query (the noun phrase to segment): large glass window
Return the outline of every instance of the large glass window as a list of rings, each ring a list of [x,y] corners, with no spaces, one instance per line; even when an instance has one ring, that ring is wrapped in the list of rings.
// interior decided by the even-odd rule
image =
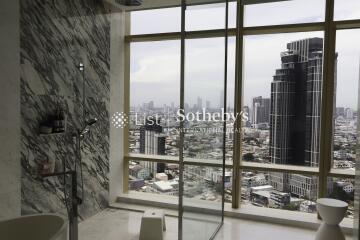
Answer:
[[[284,210],[298,211],[306,213],[316,213],[316,205],[318,178],[315,176],[311,176],[299,174],[293,174],[282,172],[270,172],[248,171],[243,171],[241,178],[241,200],[243,205],[272,208]]]
[[[131,49],[130,90],[130,125],[129,140],[130,152],[151,155],[161,155],[178,156],[178,141],[179,134],[177,128],[180,124],[177,120],[176,113],[179,106],[180,68],[180,41],[162,41],[158,42],[131,43]]]
[[[245,5],[244,23],[246,27],[255,26],[275,25],[284,24],[306,23],[315,22],[319,22],[324,21],[325,11],[324,12],[325,4],[325,0],[293,0],[291,1],[276,1],[267,3],[259,4],[255,4]]]
[[[224,101],[224,38],[209,38],[207,39],[195,39],[187,40],[186,61],[185,98],[185,114],[187,118],[184,145],[184,153],[186,157],[205,159],[221,160],[223,153],[223,123],[221,117]],[[232,143],[233,135],[232,130],[232,123],[230,120],[228,125],[227,144],[229,150]],[[234,72],[230,72],[228,78],[229,80],[228,91],[233,93],[234,83]],[[234,51],[229,56],[228,70],[234,71]],[[233,94],[229,94],[228,103],[228,110],[233,112],[233,107],[234,99],[230,99]],[[229,51],[235,50],[235,42],[233,37],[229,42]],[[215,115],[218,119],[211,119]]]
[[[256,162],[268,164],[280,164],[318,167],[319,163],[320,118],[321,102],[323,43],[323,32],[312,32],[308,33],[276,34],[271,35],[245,36],[244,59],[244,108],[248,109],[250,116],[249,120],[243,127],[243,144],[242,149],[243,161]]]
[[[216,4],[209,4],[189,6],[187,7],[186,16],[186,31],[206,30],[217,29],[225,29],[225,3],[218,3]],[[229,2],[229,28],[236,28],[236,2]],[[192,1],[187,1],[189,5]]]
[[[179,190],[179,168],[178,164],[163,163],[144,161],[129,161],[129,189],[130,191],[146,193],[158,194],[170,196],[178,196]],[[156,168],[162,168],[162,172],[156,172]]]
[[[339,169],[348,169],[355,172],[357,137],[358,101],[358,86],[360,79],[360,47],[358,43],[360,40],[360,30],[337,30],[336,49],[336,60],[337,69],[334,96],[334,120],[333,143],[333,167]]]
[[[131,12],[131,35],[144,34],[164,33],[171,32],[180,32],[181,28],[181,7],[175,7],[173,8],[156,9],[152,10],[137,11]],[[208,30],[219,29],[224,29],[225,25],[225,3],[217,3],[215,4],[208,4],[188,6],[186,13],[186,31]],[[236,28],[236,2],[229,2],[229,28]],[[192,4],[189,0],[187,4]]]
[[[222,187],[223,181],[222,174],[222,168],[197,166],[193,165],[186,165],[184,172],[184,195],[186,198],[187,205],[192,205],[189,203],[202,203],[197,200],[202,200],[210,203],[213,202],[218,203],[222,201]],[[231,195],[232,179],[232,173],[231,169],[226,169],[225,174],[225,198],[227,201],[231,201],[231,196],[229,196],[229,192]],[[214,207],[218,207],[217,203]]]
[[[340,178],[333,178],[329,177],[328,179],[327,188],[327,197],[336,199],[347,202],[349,206],[347,212],[345,216],[350,219],[354,219],[354,201],[355,183],[354,179]]]
[[[315,214],[317,197],[330,197],[349,202],[348,218],[353,218],[354,200],[353,192],[356,156],[358,103],[358,84],[360,80],[360,29],[336,30],[335,89],[333,96],[333,147],[326,150],[332,151],[331,173],[321,166],[320,151],[325,149],[321,147],[320,125],[322,106],[329,107],[321,101],[328,80],[323,78],[324,50],[325,35],[323,31],[300,32],[303,26],[299,26],[299,33],[285,33],[281,26],[271,29],[256,28],[256,35],[250,28],[260,26],[313,23],[314,29],[324,29],[325,13],[325,0],[291,0],[245,5],[244,21],[245,25],[243,55],[238,57],[238,67],[242,67],[242,91],[235,99],[236,37],[229,37],[228,66],[227,113],[235,113],[235,101],[242,100],[242,123],[241,133],[242,149],[234,144],[233,120],[228,121],[225,147],[227,164],[232,163],[234,151],[241,152],[240,176],[235,189],[233,185],[233,169],[227,169],[225,175],[225,201],[236,205],[237,197],[232,193],[240,191],[242,206],[256,206]],[[168,36],[161,33],[180,32],[180,8],[141,11],[131,13],[131,34],[152,33],[156,41],[131,43],[131,69],[130,92],[131,122],[129,135],[130,153],[165,155],[164,159],[169,158],[169,163],[159,163],[144,161],[129,161],[129,188],[134,191],[177,195],[178,167],[169,156],[179,156],[179,134],[177,130],[176,112],[180,104],[180,40],[165,40]],[[192,203],[209,204],[220,202],[220,168],[213,166],[222,162],[223,147],[222,122],[212,121],[194,121],[197,112],[203,117],[202,109],[212,114],[220,113],[224,98],[224,35],[219,31],[212,32],[217,36],[209,37],[206,30],[223,29],[225,25],[225,4],[212,4],[192,5],[190,0],[186,13],[186,31],[195,31],[185,42],[185,78],[184,101],[185,113],[194,113],[185,124],[184,151],[186,166],[184,170],[184,190],[186,202]],[[351,20],[360,18],[358,0],[335,0],[335,20]],[[236,28],[236,2],[230,2],[229,7],[229,28]],[[154,129],[146,127],[146,116],[156,116],[160,123]],[[318,179],[319,174],[329,178],[326,184]],[[342,28],[342,22],[338,22],[335,27]]]
[[[131,12],[131,35],[142,34],[164,33],[166,32],[180,32],[181,28],[181,7],[175,8],[170,8],[150,10],[138,11]]]
[[[334,15],[334,19],[337,20],[349,20],[360,19],[360,1],[356,0],[335,0],[335,4],[334,9],[335,10]]]

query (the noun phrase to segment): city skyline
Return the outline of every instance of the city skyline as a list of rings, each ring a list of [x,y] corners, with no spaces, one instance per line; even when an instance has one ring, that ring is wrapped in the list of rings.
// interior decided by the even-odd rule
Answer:
[[[160,105],[156,104],[157,103],[152,100],[148,101],[150,102],[143,102],[140,104],[136,105],[132,105],[129,107],[134,108],[141,107],[145,106],[150,103],[154,103],[154,108],[158,108],[159,109],[164,107],[165,106],[172,108],[179,108],[179,105],[172,105],[172,103],[168,104],[170,103]],[[355,113],[356,112],[358,111],[358,108],[352,108],[348,106],[336,106],[336,108],[352,109]],[[212,103],[211,101],[206,100],[206,102],[209,102],[211,107],[209,108],[212,109],[216,109],[219,107],[215,107]],[[246,105],[242,106],[245,108],[249,108],[252,112],[253,110],[250,103],[250,105]],[[195,104],[185,102],[185,105],[192,106],[197,105],[194,103]],[[252,99],[260,97],[263,98],[269,98],[271,97],[258,96],[254,96]],[[232,109],[234,108],[229,108]]]
[[[169,102],[179,103],[180,95],[180,40],[143,43],[131,43],[132,56],[131,69],[131,106],[136,106],[144,102],[152,100],[159,106]],[[244,105],[250,106],[253,97],[260,96],[267,98],[270,91],[270,85],[274,70],[280,67],[279,54],[286,43],[299,39],[311,37],[323,37],[323,32],[302,32],[304,33],[277,34],[254,36],[246,36],[244,40]],[[185,101],[191,104],[197,103],[195,99],[199,96],[213,103],[217,103],[223,87],[224,42],[222,38],[187,40],[186,44],[185,89]],[[360,30],[352,30],[351,32],[343,31],[338,32],[336,50],[339,54],[338,61],[338,92],[337,107],[349,107],[355,110],[357,106],[357,100],[352,96],[357,96],[359,75],[358,70],[359,66],[360,46],[354,46],[351,42],[360,42]],[[235,37],[229,37],[228,99],[229,104],[233,105],[233,97],[235,69]],[[282,19],[282,13],[291,22],[305,22],[310,20],[296,15],[302,9],[283,11],[275,19]],[[142,15],[138,13],[139,17],[134,19],[136,32],[145,31],[141,24],[144,19],[139,19]],[[174,25],[177,21],[170,16],[175,13],[170,10],[169,21],[161,24],[167,24],[172,21]],[[312,5],[316,5],[315,9],[319,9],[323,1],[312,1]],[[352,17],[344,10],[339,12],[339,16]],[[252,23],[255,25],[264,21],[260,19]],[[298,16],[295,20],[291,15]],[[205,14],[203,19],[209,19]],[[166,10],[162,15],[167,16]],[[158,32],[154,29],[147,31]],[[209,22],[210,27],[215,25]],[[157,19],[162,19],[160,14]],[[312,9],[312,15],[316,15]],[[259,67],[263,70],[258,71]],[[156,21],[156,18],[151,20]]]
[[[251,36],[244,36],[243,89],[243,111],[251,117],[242,127],[241,160],[261,164],[282,164],[318,167],[319,139],[321,100],[322,64],[323,32],[313,32]],[[225,159],[231,161],[236,148],[233,141],[235,133],[229,132],[217,134],[205,132],[185,132],[183,140],[178,134],[175,119],[180,97],[180,41],[164,41],[141,44],[137,43],[132,44],[133,62],[131,84],[131,110],[149,116],[159,114],[161,120],[169,118],[170,127],[166,127],[165,152],[166,156],[179,157],[181,153],[185,158],[204,159],[220,162],[224,157],[223,147],[225,146]],[[337,32],[336,46],[337,58],[335,96],[333,135],[332,164],[333,168],[355,171],[357,132],[357,92],[360,78],[359,67],[360,46],[354,47],[354,42],[360,39],[360,31],[347,32],[342,30]],[[316,212],[316,200],[318,196],[318,177],[314,175],[288,174],[281,172],[262,172],[254,170],[241,172],[240,191],[242,204],[314,213]],[[223,48],[224,38],[186,40],[185,83],[185,109],[197,111],[201,108],[211,108],[215,112],[222,105],[224,92],[223,83]],[[151,178],[142,178],[146,169],[155,169],[155,165],[132,161],[130,168],[131,190],[178,196],[179,168],[173,164],[167,164]],[[208,168],[206,172],[201,167],[191,166],[186,171],[184,186],[189,198],[216,202],[222,200],[221,192],[216,187],[222,174],[221,168]],[[320,4],[324,0],[318,0],[295,12],[282,9],[275,17],[269,20],[269,24],[284,24],[278,20],[286,16],[296,22],[324,21],[315,16]],[[348,216],[353,217],[353,204],[354,182],[344,178],[332,179],[325,187],[330,198],[337,198],[340,191],[344,201],[349,202]],[[142,132],[143,127],[137,127],[133,124],[130,128],[129,146],[132,153],[143,153],[142,146],[157,142],[153,131],[147,133],[151,137],[147,143],[142,140],[146,134]],[[232,110],[234,101],[235,38],[229,38],[228,102]],[[185,128],[204,129],[218,128],[220,124],[210,121],[195,121],[186,122]],[[232,192],[231,169],[227,174],[228,180],[224,199],[230,203]],[[310,13],[306,11],[307,21],[293,20],[292,15],[302,15],[305,8],[311,9]],[[266,19],[261,19],[250,24],[256,25]],[[211,19],[210,25],[218,23],[216,19]],[[232,124],[228,121],[227,128],[232,129]],[[286,5],[298,1],[287,1]],[[198,14],[206,12],[199,10]],[[148,60],[148,55],[154,57]],[[179,146],[183,147],[181,152]]]
[[[271,90],[270,99],[259,96],[252,98],[252,105],[248,106],[246,111],[251,115],[250,124],[245,124],[244,135],[243,156],[245,161],[258,161],[263,163],[296,165],[316,167],[319,161],[318,157],[319,149],[318,150],[321,99],[322,65],[323,38],[307,38],[289,42],[285,44],[279,56],[281,60],[281,67],[276,69],[271,84]],[[316,177],[312,177],[296,174],[270,173],[267,183],[280,192],[289,192],[299,197],[304,196],[311,200],[316,197],[317,185]],[[178,154],[176,146],[177,139],[176,135],[170,134],[159,143],[157,136],[162,133],[162,127],[155,124],[155,128],[146,124],[140,128],[140,153],[161,155],[166,154],[165,148],[171,154]],[[199,144],[190,144],[185,138],[184,150],[188,156],[197,157],[220,159],[221,141],[216,141],[217,147],[206,144],[206,140],[215,139],[220,136],[213,136],[208,139],[206,135],[196,134],[190,134],[191,141]],[[352,168],[353,165],[347,155],[340,151],[334,151],[334,166],[342,168]],[[341,116],[348,120],[356,120],[354,112],[342,107],[336,107],[333,118]],[[148,103],[144,103],[142,110],[151,114],[157,111],[162,112],[166,109],[157,108],[153,100]],[[140,163],[155,174],[165,170],[167,166],[157,167],[155,163]],[[192,109],[196,111],[204,107],[204,99],[197,95],[195,104],[190,104]],[[213,123],[200,123],[195,121],[191,124],[197,127],[218,127]],[[334,133],[335,139],[344,134],[336,128]],[[220,90],[219,107],[223,100],[222,93]],[[164,106],[171,106],[173,110],[176,105],[172,102]],[[212,104],[206,99],[206,108]],[[227,140],[230,144],[232,139],[228,136]],[[146,146],[150,147],[151,151],[146,151]],[[136,151],[136,143],[133,142],[134,150]],[[341,119],[338,124],[344,124]],[[248,141],[256,139],[254,143]],[[163,150],[159,153],[158,147]],[[172,117],[176,112],[172,111]],[[253,147],[259,147],[258,151]],[[169,139],[170,143],[165,144]],[[207,151],[202,151],[202,147]]]

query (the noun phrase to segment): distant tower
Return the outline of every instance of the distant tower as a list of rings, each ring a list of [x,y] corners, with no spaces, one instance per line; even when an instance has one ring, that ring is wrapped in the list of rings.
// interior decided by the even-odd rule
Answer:
[[[148,108],[149,110],[153,110],[154,108],[154,101],[150,101],[148,104]]]
[[[343,107],[336,107],[336,117],[341,117],[339,116],[345,117],[345,108]]]
[[[250,127],[251,124],[249,120],[251,119],[249,119],[250,115],[250,108],[248,106],[244,106],[243,108],[243,112],[244,116],[247,116],[248,120],[249,121],[246,121],[245,125],[246,127]]]
[[[206,108],[208,111],[211,107],[211,106],[210,103],[211,105],[210,101],[206,101]]]
[[[270,154],[271,162],[275,164],[286,164],[317,167],[319,163],[319,147],[322,85],[323,78],[322,73],[323,42],[323,38],[311,38],[295,41],[287,44],[287,51],[281,53],[281,68],[276,70],[276,73],[271,84],[271,101],[270,124]],[[273,173],[270,176],[270,182],[276,190],[285,191],[290,191],[298,196],[313,199],[316,192],[316,178],[293,174]],[[300,185],[303,189],[299,190]]]
[[[292,42],[287,44],[287,51],[281,53],[282,69],[277,69],[271,87],[270,141],[270,155],[272,163],[285,164],[302,165],[316,167],[319,162],[319,144],[320,122],[321,98],[322,76],[322,57],[323,39],[319,38],[311,38]]]
[[[166,135],[162,133],[163,129],[158,120],[156,119],[150,119],[154,122],[147,120],[145,125],[140,128],[140,153],[150,155],[165,155],[165,149]],[[151,173],[155,174],[159,172],[164,172],[165,165],[163,163],[141,162],[142,166],[149,169]]]
[[[250,110],[248,106],[244,106],[243,109],[244,114],[250,115],[248,114],[250,114]]]
[[[224,90],[221,90],[220,94],[219,109],[224,108]]]
[[[264,123],[269,123],[270,119],[270,98],[264,98],[261,96],[253,98],[252,112],[253,110],[252,117],[252,122],[254,125]]]
[[[345,118],[350,120],[353,119],[354,113],[353,115],[353,110],[350,108],[346,108],[345,111]]]
[[[203,106],[202,100],[199,96],[197,99],[197,109],[200,110],[204,107]]]

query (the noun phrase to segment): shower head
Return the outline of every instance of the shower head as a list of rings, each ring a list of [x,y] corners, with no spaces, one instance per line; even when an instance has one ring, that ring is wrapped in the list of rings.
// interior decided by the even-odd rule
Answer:
[[[87,121],[85,127],[80,131],[80,135],[83,136],[90,131],[90,127],[96,123],[98,121],[97,118],[92,118],[94,119],[89,119],[91,120]]]
[[[86,124],[87,126],[91,126],[97,122],[98,121],[97,118],[92,118],[94,119],[90,119]]]

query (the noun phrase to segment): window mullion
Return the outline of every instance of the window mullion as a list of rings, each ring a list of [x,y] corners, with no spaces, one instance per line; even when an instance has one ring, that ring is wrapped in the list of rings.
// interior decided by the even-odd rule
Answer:
[[[242,101],[243,71],[243,46],[244,24],[244,9],[243,0],[237,0],[237,26],[236,49],[236,59],[235,72],[236,76],[235,81],[235,92],[234,97],[235,109],[235,113],[240,113],[242,110]],[[242,135],[240,131],[242,122],[239,117],[234,124],[234,129],[233,154],[233,173],[232,196],[232,208],[239,208],[240,203],[241,187],[240,163],[241,161],[242,152],[241,148],[242,144]]]
[[[179,200],[178,204],[179,208],[178,219],[179,217],[178,226],[178,239],[181,240],[183,239],[183,218],[182,220],[184,209],[183,203],[184,183],[184,178],[183,173],[184,175],[184,148],[183,150],[184,144],[184,121],[180,121],[180,130],[179,159]],[[185,108],[185,77],[185,41],[186,35],[185,31],[186,21],[186,0],[181,0],[181,38],[180,69],[180,109],[184,110]]]
[[[130,56],[131,52],[130,51],[130,47],[131,43],[129,42],[125,42],[124,53],[125,51],[124,74],[124,113],[128,116],[130,116]],[[129,173],[129,161],[125,160],[125,158],[123,158],[123,167],[124,171],[123,184],[123,193],[127,193],[129,189],[128,179]],[[128,124],[124,126],[123,133],[123,148],[124,156],[127,156],[129,153],[129,126]],[[130,34],[131,23],[131,19],[129,11],[125,13],[125,35]]]
[[[319,176],[318,198],[326,197],[327,191],[327,178],[331,170],[332,148],[333,124],[334,93],[335,67],[335,52],[336,30],[333,20],[334,10],[334,0],[326,0],[325,35],[323,55],[323,83],[321,116],[320,151]]]

